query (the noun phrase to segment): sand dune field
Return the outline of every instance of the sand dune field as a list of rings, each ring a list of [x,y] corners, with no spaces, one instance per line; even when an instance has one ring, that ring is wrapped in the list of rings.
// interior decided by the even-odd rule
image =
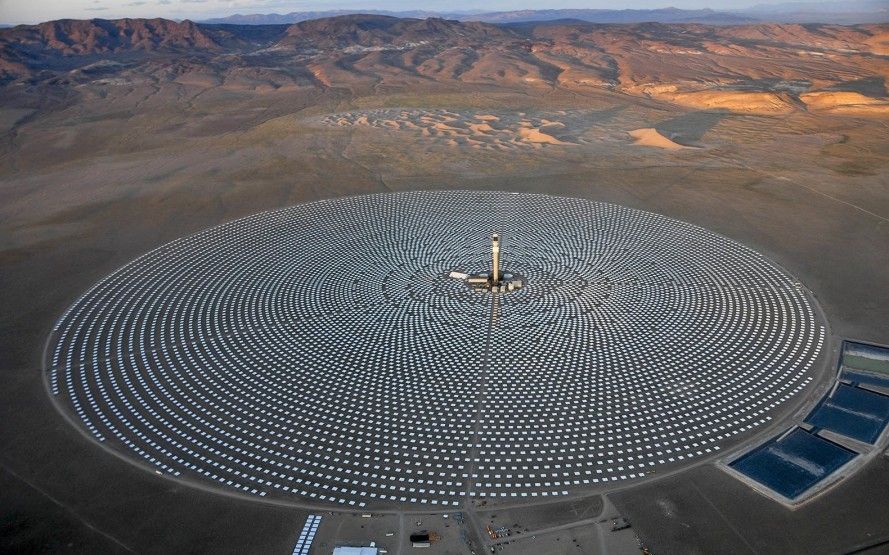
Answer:
[[[585,139],[578,137],[576,125],[583,121],[576,112],[570,114],[566,111],[539,114],[532,116],[522,112],[499,115],[477,112],[461,112],[442,109],[436,110],[404,109],[385,109],[331,114],[320,119],[322,125],[348,128],[355,127],[407,131],[442,144],[453,146],[463,146],[483,150],[510,150],[519,148],[566,147],[587,143]],[[570,129],[565,121],[572,125]]]

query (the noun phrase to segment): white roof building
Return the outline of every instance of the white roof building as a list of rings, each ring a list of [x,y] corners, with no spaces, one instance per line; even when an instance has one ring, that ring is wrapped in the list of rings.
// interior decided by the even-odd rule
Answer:
[[[361,547],[344,546],[340,547],[336,547],[333,552],[333,555],[378,555],[379,551],[377,547]]]

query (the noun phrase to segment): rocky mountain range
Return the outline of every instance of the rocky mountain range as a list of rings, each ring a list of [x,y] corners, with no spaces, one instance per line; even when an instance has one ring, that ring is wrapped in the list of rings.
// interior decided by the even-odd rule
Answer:
[[[535,9],[489,12],[451,13],[445,12],[411,11],[398,12],[379,10],[371,10],[361,13],[369,15],[383,15],[404,18],[422,18],[437,17],[467,22],[472,21],[503,24],[508,23],[523,23],[541,21],[573,20],[595,23],[638,23],[643,22],[733,24],[757,22],[755,17],[709,9],[687,10],[672,8],[660,9]],[[237,14],[225,17],[206,19],[204,23],[229,24],[286,24],[315,19],[354,14],[349,10],[333,10],[322,12],[316,11],[262,14]]]
[[[718,25],[731,25],[755,23],[837,23],[844,24],[889,22],[889,5],[880,0],[845,0],[847,1],[795,2],[755,5],[745,9],[729,10],[664,8],[656,9],[532,9],[505,11],[437,12],[419,10],[401,11],[370,10],[362,13],[373,15],[384,15],[405,18],[420,18],[437,17],[462,21],[475,21],[491,23],[520,23],[562,20],[574,20],[595,23],[700,23]],[[308,20],[354,14],[350,10],[330,10],[261,14],[237,14],[225,17],[206,19],[204,23],[257,25],[264,24],[290,24]]]
[[[487,85],[516,90],[527,89],[606,90],[701,108],[770,113],[809,109],[852,110],[863,113],[886,111],[885,81],[889,76],[889,25],[824,25],[762,24],[725,27],[696,24],[657,24],[608,25],[560,21],[507,26],[433,18],[415,19],[362,15],[317,19],[289,25],[263,26],[212,25],[164,20],[66,20],[0,30],[0,80],[8,98],[51,85],[82,93],[87,89],[112,98],[145,83],[172,83],[182,87],[262,92],[309,88],[339,88],[357,95],[396,90],[456,89],[465,84]]]

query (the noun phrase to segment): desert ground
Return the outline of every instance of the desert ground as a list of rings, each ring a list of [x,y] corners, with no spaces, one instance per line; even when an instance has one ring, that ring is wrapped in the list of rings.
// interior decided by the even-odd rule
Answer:
[[[136,256],[169,241],[252,213],[318,199],[376,192],[427,189],[485,189],[582,197],[648,210],[700,225],[749,246],[779,263],[813,292],[826,316],[833,350],[843,337],[889,345],[889,98],[889,29],[885,26],[754,26],[748,27],[551,25],[510,29],[478,24],[429,23],[434,29],[377,29],[327,20],[278,29],[176,28],[146,31],[144,42],[112,42],[99,31],[58,29],[2,31],[0,102],[0,322],[0,481],[5,549],[25,550],[169,552],[220,551],[289,552],[308,511],[232,498],[158,478],[106,453],[59,416],[44,385],[43,347],[55,320],[86,288]],[[884,491],[887,459],[881,455],[855,477],[794,512],[783,509],[708,465],[634,489],[607,494],[606,509],[630,517],[640,538],[657,553],[736,551],[764,553],[844,552],[889,541]],[[351,515],[330,515],[328,524],[362,535]],[[752,521],[739,509],[739,499],[760,510]],[[552,543],[552,552],[575,553],[562,543]],[[464,552],[458,537],[449,552]],[[508,549],[532,553],[519,542]]]

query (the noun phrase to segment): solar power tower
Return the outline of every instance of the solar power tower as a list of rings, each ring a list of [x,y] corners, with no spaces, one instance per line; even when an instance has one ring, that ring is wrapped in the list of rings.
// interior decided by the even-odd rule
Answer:
[[[499,268],[500,254],[500,241],[499,234],[495,232],[492,235],[492,256],[493,260],[492,271],[492,285],[498,285],[500,281],[500,272]]]

